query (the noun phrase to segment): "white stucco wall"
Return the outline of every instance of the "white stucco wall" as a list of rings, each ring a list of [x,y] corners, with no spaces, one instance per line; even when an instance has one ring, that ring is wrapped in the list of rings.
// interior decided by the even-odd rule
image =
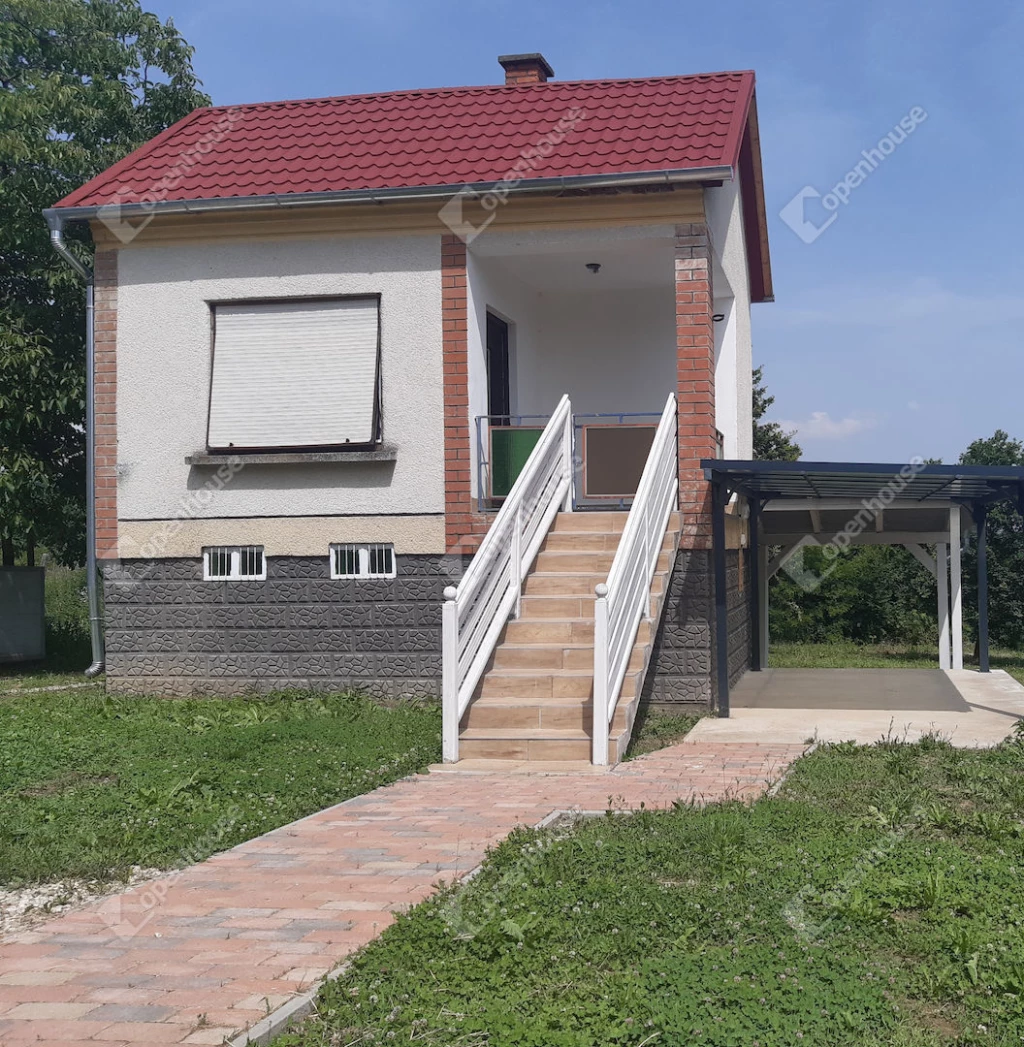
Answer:
[[[739,406],[740,386],[738,373],[737,314],[736,302],[734,297],[721,297],[716,293],[713,305],[715,315],[722,315],[724,319],[714,324],[715,342],[715,406],[716,426],[723,435],[725,458],[730,459],[749,457],[740,453],[740,435]]]
[[[676,352],[673,289],[669,285],[662,288],[640,288],[593,292],[568,292],[539,298],[536,324],[541,336],[516,358],[520,409],[525,413],[550,413],[563,393],[569,392],[575,413],[660,412],[676,383]]]
[[[628,226],[603,229],[537,229],[489,234],[473,244],[468,256],[470,418],[487,413],[485,334],[488,309],[511,322],[510,355],[512,411],[521,415],[549,415],[564,392],[570,395],[575,413],[660,412],[676,381],[673,228],[664,226]],[[588,272],[586,262],[600,262],[600,274]],[[474,486],[477,453],[474,428]]]
[[[716,325],[716,425],[723,434],[726,458],[749,459],[752,455],[752,362],[749,277],[738,179],[705,191],[705,208],[718,270],[729,286],[723,287],[720,277],[714,287],[716,312],[726,312],[726,320]]]
[[[469,323],[468,338],[468,382],[471,419],[487,413],[486,336],[486,314],[491,310],[510,323],[511,408],[513,413],[526,412],[520,407],[517,377],[517,362],[520,356],[530,357],[534,353],[537,339],[538,304],[541,296],[511,273],[499,269],[493,261],[482,259],[470,252],[467,256],[467,271]]]
[[[426,514],[443,512],[443,396],[440,250],[438,236],[337,237],[302,240],[128,247],[119,254],[117,353],[118,385],[118,508],[121,519],[166,519],[180,514],[183,499],[208,480],[213,470],[188,467],[185,457],[205,450],[211,363],[210,300],[380,293],[381,297],[383,436],[398,452],[395,463],[248,466],[203,507],[190,503],[190,515],[208,518],[350,514]]]

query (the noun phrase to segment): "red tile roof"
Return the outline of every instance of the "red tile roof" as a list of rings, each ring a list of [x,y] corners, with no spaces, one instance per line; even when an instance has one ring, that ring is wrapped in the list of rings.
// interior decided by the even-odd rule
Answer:
[[[199,109],[56,204],[60,208],[160,200],[191,200],[486,183],[501,180],[530,156],[522,177],[539,178],[651,172],[737,166],[754,88],[752,71],[691,76],[449,88]],[[564,121],[570,122],[569,131],[544,155],[529,153]]]

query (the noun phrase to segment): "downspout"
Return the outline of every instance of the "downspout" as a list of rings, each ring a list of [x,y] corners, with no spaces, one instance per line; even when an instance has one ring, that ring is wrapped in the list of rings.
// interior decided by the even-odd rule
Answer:
[[[94,340],[94,281],[92,271],[70,251],[64,241],[61,216],[50,213],[46,216],[50,227],[51,244],[57,252],[85,281],[86,371],[86,463],[87,587],[92,655],[92,662],[84,672],[87,677],[94,678],[105,670],[103,626],[100,608],[95,540],[95,355]]]

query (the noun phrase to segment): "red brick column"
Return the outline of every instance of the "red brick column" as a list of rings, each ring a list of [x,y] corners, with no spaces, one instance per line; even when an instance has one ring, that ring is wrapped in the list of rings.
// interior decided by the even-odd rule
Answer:
[[[481,514],[475,513],[471,491],[472,445],[472,427],[469,412],[468,379],[468,305],[465,243],[456,235],[444,235],[441,242],[444,404],[445,522],[447,551],[471,552],[476,548],[490,521]]]
[[[94,338],[95,360],[95,434],[96,556],[111,559],[118,557],[116,386],[117,252],[113,250],[97,250],[94,259]]]
[[[680,547],[688,549],[711,549],[711,502],[710,485],[704,478],[699,463],[702,458],[714,458],[716,453],[715,396],[714,390],[715,360],[710,238],[704,222],[676,226],[675,281],[677,347],[677,392],[679,411],[679,498],[684,520]]]

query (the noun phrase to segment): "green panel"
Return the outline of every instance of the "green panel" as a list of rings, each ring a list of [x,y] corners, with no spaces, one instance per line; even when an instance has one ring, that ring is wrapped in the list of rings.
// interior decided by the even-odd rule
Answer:
[[[495,427],[490,430],[491,446],[491,496],[500,498],[508,495],[543,431],[542,427]]]

